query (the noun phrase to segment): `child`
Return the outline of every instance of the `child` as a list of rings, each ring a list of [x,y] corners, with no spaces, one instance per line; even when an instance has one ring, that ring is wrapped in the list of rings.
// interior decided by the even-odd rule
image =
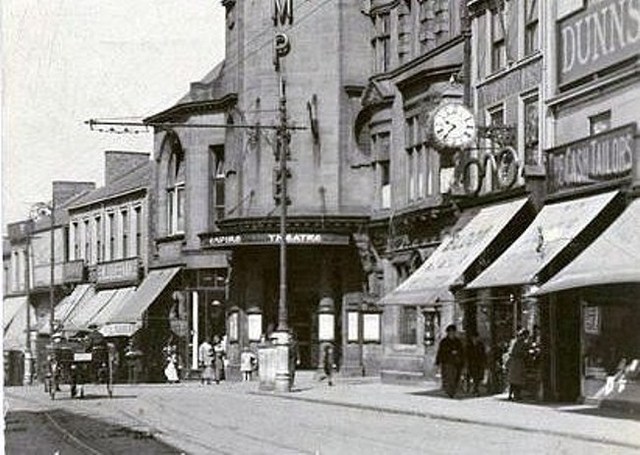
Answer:
[[[240,368],[242,373],[243,381],[251,381],[252,377],[252,374],[256,360],[255,355],[251,351],[249,347],[245,347],[241,353],[240,364],[241,362]]]

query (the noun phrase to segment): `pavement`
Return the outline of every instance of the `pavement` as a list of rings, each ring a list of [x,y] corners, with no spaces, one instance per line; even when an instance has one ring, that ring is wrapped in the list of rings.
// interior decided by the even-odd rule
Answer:
[[[382,384],[378,378],[337,378],[334,387],[315,379],[315,375],[305,372],[297,377],[293,392],[286,394],[249,389],[248,393],[274,397],[279,399],[298,400],[327,405],[340,406],[385,413],[406,415],[520,431],[609,444],[640,450],[640,413],[635,413],[633,409],[624,412],[600,407],[596,404],[556,404],[508,401],[506,394],[478,397],[461,395],[453,400],[445,395],[437,382],[425,382],[409,385]]]
[[[475,397],[463,396],[451,399],[442,393],[437,383],[429,382],[407,385],[382,384],[378,378],[336,378],[335,385],[330,387],[325,381],[318,381],[313,372],[297,372],[294,390],[289,393],[261,392],[257,379],[251,382],[224,382],[217,386],[203,386],[195,381],[173,385],[160,384],[116,385],[114,400],[70,400],[64,396],[52,402],[43,392],[41,386],[5,388],[5,398],[14,408],[29,409],[30,403],[37,409],[64,405],[74,412],[83,412],[113,420],[117,417],[116,423],[159,434],[166,443],[183,448],[185,441],[200,441],[187,449],[187,453],[211,453],[212,443],[203,439],[203,434],[210,434],[210,411],[223,396],[228,396],[228,408],[255,405],[255,398],[266,409],[282,408],[282,415],[288,416],[291,408],[282,406],[288,403],[316,407],[319,413],[327,418],[339,419],[340,414],[331,409],[336,406],[381,414],[381,422],[394,422],[396,418],[421,418],[431,422],[423,429],[460,424],[466,434],[488,435],[521,433],[523,441],[531,438],[575,441],[576,444],[602,444],[624,452],[640,452],[640,416],[600,408],[596,405],[568,405],[515,402],[508,401],[505,395]],[[191,429],[185,434],[185,420],[197,423],[202,419],[202,431]],[[211,390],[213,394],[202,395],[205,390]],[[327,453],[350,453],[337,451]]]

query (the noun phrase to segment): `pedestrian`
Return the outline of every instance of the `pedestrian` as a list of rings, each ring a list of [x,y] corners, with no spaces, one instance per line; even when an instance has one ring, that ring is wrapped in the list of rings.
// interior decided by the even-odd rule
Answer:
[[[225,354],[224,347],[218,336],[214,336],[213,341],[213,378],[218,385],[224,374],[224,360]]]
[[[248,346],[244,347],[240,357],[240,367],[242,374],[242,381],[251,381],[252,377],[252,373],[255,367],[256,357],[253,353]]]
[[[198,349],[198,359],[200,368],[201,384],[205,384],[210,385],[214,377],[213,366],[214,356],[213,347],[207,338],[200,345]]]
[[[441,369],[442,382],[443,388],[449,397],[453,398],[457,390],[464,361],[464,348],[462,342],[457,336],[457,327],[452,324],[446,327],[446,337],[442,339],[439,345],[436,357],[436,365],[439,365]]]
[[[176,347],[170,344],[165,348],[166,354],[166,365],[164,371],[165,376],[167,380],[170,384],[179,382],[179,379],[177,366],[178,360]]]
[[[482,382],[484,378],[486,362],[486,354],[484,344],[476,331],[470,331],[466,351],[467,370],[468,378],[472,383],[472,393],[477,396],[479,395],[479,386]]]
[[[507,354],[506,366],[507,370],[507,378],[509,385],[508,400],[520,400],[523,386],[524,387],[526,379],[526,366],[525,364],[528,353],[528,342],[529,332],[525,329],[521,329],[517,334],[510,344],[509,350]]]
[[[325,345],[323,352],[323,362],[322,360],[324,374],[329,386],[333,386],[333,374],[336,367],[334,356],[334,351],[332,345]]]

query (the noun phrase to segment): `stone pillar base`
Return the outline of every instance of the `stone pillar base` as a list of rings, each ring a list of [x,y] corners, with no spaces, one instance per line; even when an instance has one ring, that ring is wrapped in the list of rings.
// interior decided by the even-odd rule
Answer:
[[[274,332],[272,338],[275,348],[275,390],[278,392],[290,392],[293,386],[293,371],[294,367],[291,354],[291,334],[286,331],[280,331],[278,332]]]

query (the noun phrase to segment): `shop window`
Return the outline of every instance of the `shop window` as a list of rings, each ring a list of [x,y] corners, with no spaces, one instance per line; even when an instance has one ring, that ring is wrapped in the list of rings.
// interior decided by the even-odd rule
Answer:
[[[374,58],[374,73],[387,72],[390,68],[390,16],[388,12],[384,12],[373,17],[374,37],[372,40],[372,47]]]
[[[532,54],[539,50],[540,45],[539,38],[539,9],[537,0],[525,0],[525,57]]]
[[[540,165],[539,130],[539,98],[535,96],[524,101],[524,148],[525,164],[530,165]]]
[[[502,10],[497,10],[490,13],[491,15],[491,68],[492,72],[498,71],[506,66],[506,45],[504,21],[504,14]]]
[[[590,130],[590,134],[593,135],[603,132],[611,128],[611,111],[606,111],[589,117]]]
[[[224,146],[218,145],[211,147],[212,170],[211,185],[211,200],[215,216],[215,220],[222,220],[225,216],[225,171],[224,167],[225,163],[225,159]]]
[[[440,316],[439,312],[434,310],[424,312],[424,344],[427,346],[432,346],[435,344],[437,336],[440,326]]]
[[[401,307],[400,314],[399,340],[401,344],[408,344],[413,345],[417,344],[417,307],[413,306],[405,306]]]
[[[322,313],[318,315],[318,341],[329,341],[333,342],[335,339],[335,318],[334,314],[330,313]]]

